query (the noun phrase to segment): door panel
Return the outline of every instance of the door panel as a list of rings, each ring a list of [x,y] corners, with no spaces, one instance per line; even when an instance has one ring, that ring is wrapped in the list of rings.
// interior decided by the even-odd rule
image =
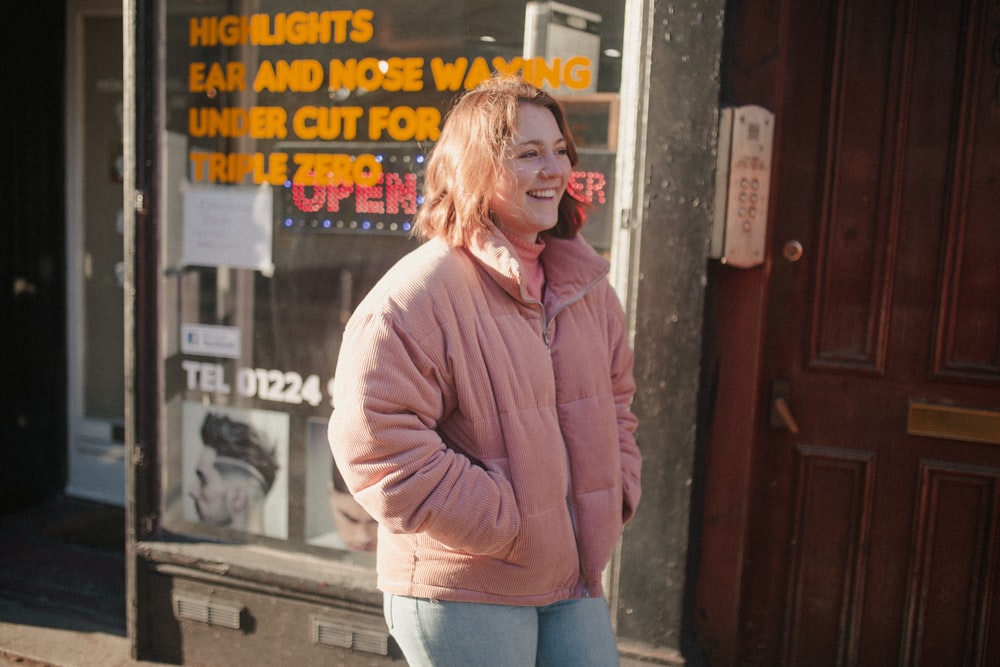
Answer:
[[[998,527],[1000,460],[1000,271],[996,258],[1000,188],[1000,112],[996,90],[1000,66],[1000,4],[992,0],[825,0],[813,3],[753,1],[741,14],[777,9],[779,19],[770,51],[760,35],[737,31],[735,54],[762,52],[780,59],[776,68],[746,62],[745,91],[765,91],[738,103],[758,103],[776,110],[777,126],[769,263],[764,267],[766,312],[756,403],[762,414],[755,422],[741,585],[737,652],[740,664],[999,664]],[[800,430],[794,434],[768,419],[769,388],[780,382],[790,390],[789,404]],[[806,249],[801,262],[784,261],[779,249],[793,239]],[[940,419],[930,430],[913,427],[927,405]],[[771,89],[759,78],[773,76]]]
[[[995,586],[991,586],[996,568],[998,488],[998,471],[934,461],[923,461],[920,465],[919,489],[914,541],[914,558],[909,586],[903,643],[903,664],[995,664],[998,629],[994,614],[991,624],[989,614],[996,611]]]
[[[785,648],[789,664],[811,665],[828,663],[835,657],[840,664],[847,663],[856,652],[861,619],[857,611],[862,596],[866,561],[862,545],[870,540],[870,522],[875,458],[870,453],[802,446],[797,451],[795,472],[798,482],[794,503],[791,544],[795,545],[790,555],[785,623],[788,643]]]

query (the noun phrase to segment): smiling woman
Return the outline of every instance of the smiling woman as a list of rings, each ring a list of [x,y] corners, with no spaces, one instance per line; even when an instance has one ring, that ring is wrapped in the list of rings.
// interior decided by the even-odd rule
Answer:
[[[617,665],[617,649],[600,577],[639,501],[641,458],[633,436],[637,421],[629,408],[635,388],[622,308],[606,277],[609,265],[579,234],[583,205],[567,191],[577,153],[560,105],[547,93],[515,77],[497,76],[461,97],[451,111],[427,163],[424,206],[418,211],[415,229],[427,242],[396,263],[366,296],[347,323],[334,380],[329,437],[336,464],[356,501],[379,523],[377,570],[389,629],[412,665]]]

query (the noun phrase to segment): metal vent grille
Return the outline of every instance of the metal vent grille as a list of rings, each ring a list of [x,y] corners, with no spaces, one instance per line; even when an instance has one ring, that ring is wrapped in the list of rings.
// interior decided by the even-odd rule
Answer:
[[[203,598],[175,595],[173,600],[175,617],[179,620],[190,620],[203,623],[207,625],[237,630],[241,630],[241,617],[244,607],[209,600]]]
[[[314,643],[382,655],[388,655],[388,633],[354,627],[344,624],[318,618],[313,618],[313,639]]]

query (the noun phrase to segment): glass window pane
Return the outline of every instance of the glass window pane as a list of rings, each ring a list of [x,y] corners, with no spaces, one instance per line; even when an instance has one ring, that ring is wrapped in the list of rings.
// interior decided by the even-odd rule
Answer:
[[[420,202],[421,168],[454,96],[496,71],[514,72],[550,90],[565,104],[581,157],[571,185],[576,196],[593,204],[584,236],[602,251],[610,248],[623,3],[593,0],[570,3],[485,1],[340,3],[333,7],[317,1],[168,2],[163,150],[164,196],[163,269],[165,406],[162,499],[165,527],[186,536],[260,543],[371,565],[373,544],[371,521],[338,489],[326,437],[332,380],[344,324],[355,306],[391,264],[415,247],[409,224]]]

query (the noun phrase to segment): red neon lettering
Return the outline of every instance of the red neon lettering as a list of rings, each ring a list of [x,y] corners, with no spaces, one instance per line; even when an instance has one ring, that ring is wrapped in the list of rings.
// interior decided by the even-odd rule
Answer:
[[[406,174],[401,179],[399,174],[390,173],[385,175],[385,203],[386,212],[392,214],[402,212],[409,215],[416,213],[417,207],[417,178],[415,174]]]
[[[604,189],[606,185],[606,180],[604,176],[601,172],[591,171],[586,172],[578,171],[573,171],[571,177],[569,187],[570,193],[573,197],[582,202],[602,204],[606,203],[606,194]]]
[[[292,195],[293,201],[297,209],[304,212],[316,212],[322,207],[326,200],[326,188],[320,186],[308,186],[296,183],[292,185]],[[312,197],[306,196],[306,187],[310,187],[314,190]]]
[[[385,213],[385,207],[382,200],[383,188],[381,185],[385,179],[380,177],[377,185],[371,186],[363,186],[359,185],[355,187],[355,201],[356,213],[363,214]]]

